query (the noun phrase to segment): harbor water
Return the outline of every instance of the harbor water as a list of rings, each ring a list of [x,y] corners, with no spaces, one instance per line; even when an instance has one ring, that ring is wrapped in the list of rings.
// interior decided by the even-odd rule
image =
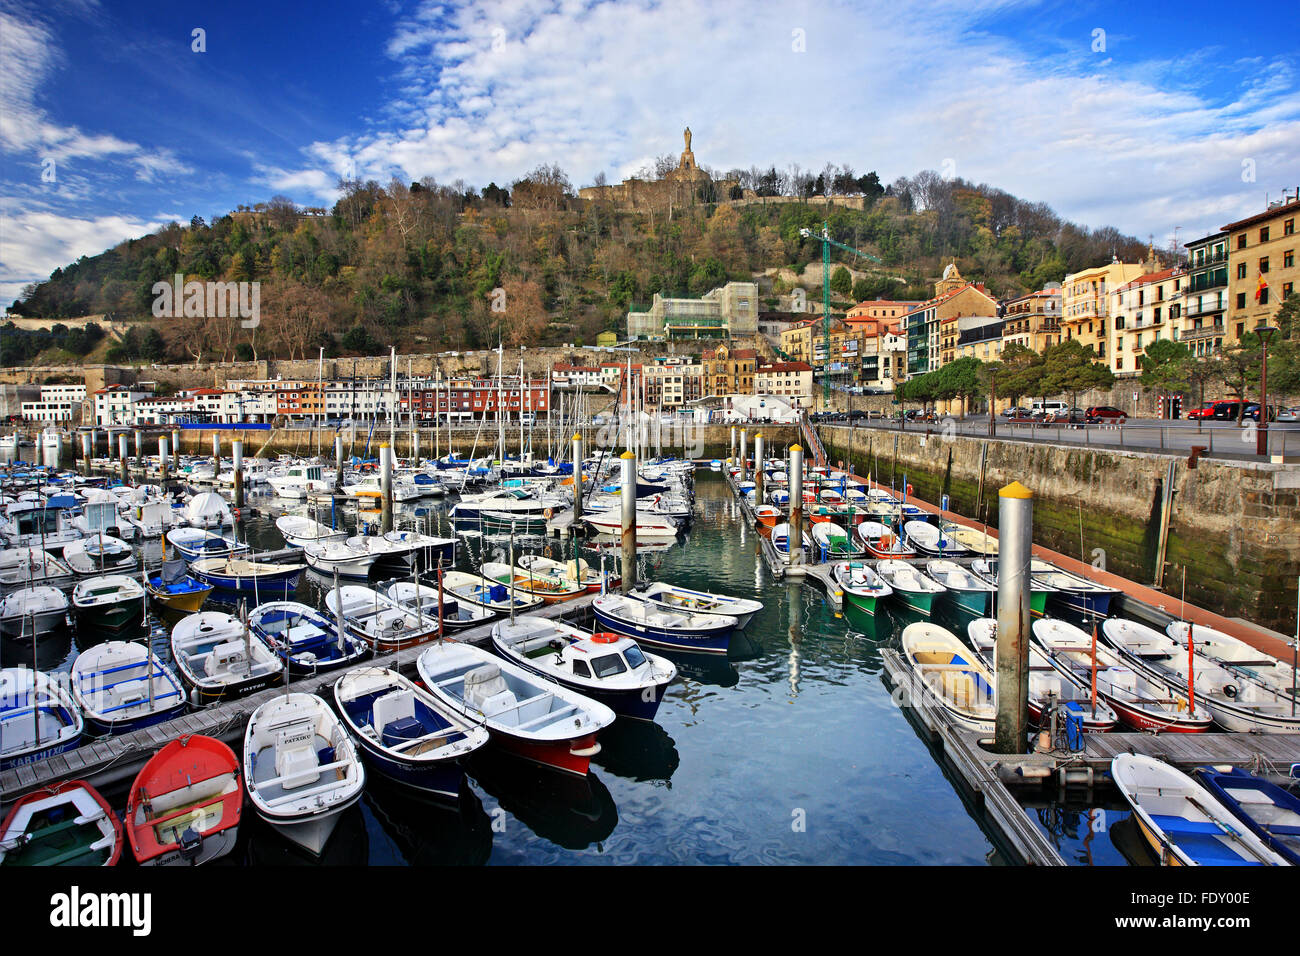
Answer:
[[[838,614],[817,584],[774,580],[759,552],[759,541],[722,476],[702,469],[696,475],[696,513],[690,529],[671,546],[638,554],[640,581],[661,581],[763,601],[764,610],[733,641],[729,655],[670,655],[680,670],[653,723],[621,720],[602,734],[589,778],[579,779],[491,752],[473,755],[459,801],[451,806],[418,799],[368,773],[364,799],[345,813],[320,862],[299,851],[245,807],[237,849],[218,864],[755,864],[980,865],[1018,862],[1000,847],[973,802],[893,697],[884,675],[879,651],[896,643],[909,618],[882,610],[875,619],[851,609]],[[1069,864],[1100,865],[1150,862],[1121,797],[1113,793],[1107,802],[1026,802],[1025,812],[1048,834]],[[273,518],[292,506],[272,496],[250,496],[239,534],[259,551],[284,547]],[[42,640],[37,652],[43,670],[67,671],[80,648],[98,641],[66,630]],[[578,555],[599,568],[602,553],[588,542],[516,537],[515,553],[542,552],[559,559]],[[510,538],[462,537],[456,565],[475,570],[481,560],[509,560]],[[397,525],[450,535],[448,500],[398,510]],[[319,608],[331,582],[307,572],[295,598]],[[5,638],[0,644],[3,666],[31,666],[32,647]],[[379,518],[323,506],[317,518],[355,524]],[[149,616],[154,649],[168,662],[167,623]],[[125,805],[125,787],[104,794],[118,809]],[[936,617],[937,622],[964,634],[965,620]],[[156,540],[144,548],[151,569],[161,554]],[[235,611],[217,593],[204,609]],[[612,569],[619,557],[611,550],[604,558]]]

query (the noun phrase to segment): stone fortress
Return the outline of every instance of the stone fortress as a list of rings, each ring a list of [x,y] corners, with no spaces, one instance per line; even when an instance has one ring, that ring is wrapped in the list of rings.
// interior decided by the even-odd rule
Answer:
[[[738,185],[736,180],[726,179],[715,180],[697,164],[692,148],[692,133],[688,126],[684,131],[685,148],[680,156],[678,166],[660,180],[628,179],[617,185],[593,186],[579,189],[579,197],[585,200],[610,202],[624,208],[641,209],[726,201],[732,198],[733,191]]]

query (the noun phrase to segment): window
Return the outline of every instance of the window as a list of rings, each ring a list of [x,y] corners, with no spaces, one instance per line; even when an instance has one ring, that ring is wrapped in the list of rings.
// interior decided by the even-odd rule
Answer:
[[[1268,257],[1261,257],[1259,260],[1259,270],[1260,274],[1269,272],[1269,261]]]
[[[1237,294],[1236,301],[1236,308],[1241,309],[1245,308],[1246,294],[1243,292]]]
[[[1246,236],[1244,233],[1238,237],[1237,249],[1241,250],[1246,248],[1247,241]]]
[[[590,678],[591,674],[589,669],[585,661],[575,660],[573,662],[573,673],[578,676]]]
[[[1237,279],[1246,279],[1247,266],[1244,262],[1237,265]]]
[[[1267,305],[1269,301],[1269,289],[1265,287],[1259,290],[1259,299],[1258,301],[1259,305]]]
[[[1295,231],[1295,219],[1288,219],[1286,222],[1282,223],[1282,235],[1287,236],[1292,235]]]
[[[1116,370],[1123,370],[1123,359],[1122,355],[1117,355],[1116,360]]]
[[[1293,283],[1287,282],[1289,283],[1284,283],[1282,293],[1284,299],[1289,296],[1293,293]]]
[[[1283,254],[1283,260],[1284,268],[1290,268],[1294,267],[1294,250],[1286,250]]]
[[[1269,241],[1269,227],[1262,227],[1259,231],[1259,241],[1262,243]]]

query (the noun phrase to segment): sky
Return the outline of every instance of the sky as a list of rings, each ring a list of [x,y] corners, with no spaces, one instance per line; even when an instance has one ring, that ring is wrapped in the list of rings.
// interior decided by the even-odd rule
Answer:
[[[615,183],[664,154],[681,152],[683,127],[690,126],[697,161],[721,172],[734,167],[845,164],[888,181],[926,169],[995,186],[1089,227],[1110,225],[1166,248],[1212,232],[1300,186],[1300,48],[1290,4],[1127,3],[1080,0],[808,0],[537,0],[317,3],[54,0],[0,0],[0,304],[62,265],[191,216],[211,217],[282,194],[305,206],[330,206],[340,178],[509,184],[542,163],[559,163],[577,188],[603,172]]]

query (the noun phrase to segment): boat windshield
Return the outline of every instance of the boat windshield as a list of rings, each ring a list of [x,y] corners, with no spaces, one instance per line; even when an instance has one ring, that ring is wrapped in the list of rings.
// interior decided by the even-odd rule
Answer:
[[[617,654],[612,654],[593,659],[592,664],[593,672],[597,678],[604,678],[622,673],[627,669],[621,657]]]
[[[625,650],[624,655],[630,668],[634,670],[646,662],[646,658],[637,645],[633,643]]]

